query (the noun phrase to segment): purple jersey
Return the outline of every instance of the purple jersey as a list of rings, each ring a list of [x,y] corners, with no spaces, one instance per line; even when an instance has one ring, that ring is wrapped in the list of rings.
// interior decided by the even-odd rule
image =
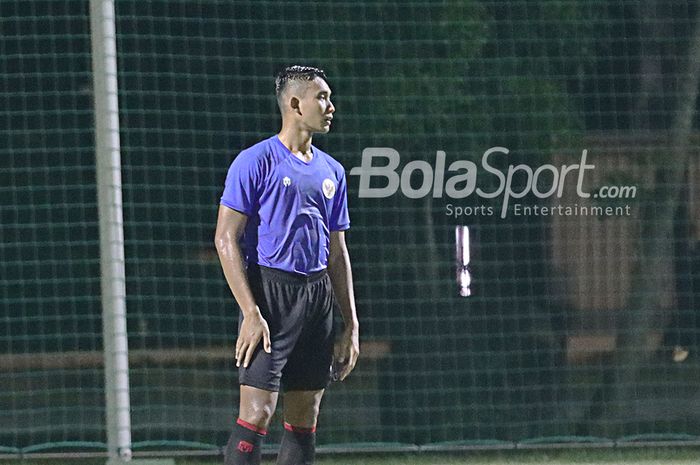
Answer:
[[[307,275],[327,268],[331,231],[347,230],[350,225],[347,203],[347,192],[345,172],[342,166],[328,154],[312,146],[313,158],[307,163],[294,156],[276,135],[244,150],[236,157],[229,169],[220,204],[249,216],[243,239],[243,250],[247,263],[257,263],[264,266]]]

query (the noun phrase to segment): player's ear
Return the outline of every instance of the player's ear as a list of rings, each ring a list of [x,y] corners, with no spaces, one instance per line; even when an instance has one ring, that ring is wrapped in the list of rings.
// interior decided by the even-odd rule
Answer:
[[[300,106],[300,102],[298,98],[294,96],[290,98],[290,106],[293,112],[298,113],[296,114],[301,114]]]

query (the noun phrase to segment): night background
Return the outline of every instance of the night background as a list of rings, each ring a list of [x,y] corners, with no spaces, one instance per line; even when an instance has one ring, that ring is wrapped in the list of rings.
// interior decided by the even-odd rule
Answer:
[[[123,182],[132,417],[134,448],[218,447],[226,442],[238,403],[234,348],[238,311],[220,269],[213,242],[218,203],[229,164],[241,150],[279,131],[280,119],[274,95],[274,76],[284,65],[307,64],[326,70],[336,110],[331,133],[314,137],[314,144],[340,160],[348,174],[351,228],[347,235],[361,325],[362,357],[349,381],[328,389],[319,425],[319,444],[492,444],[700,438],[699,286],[700,258],[700,146],[696,63],[700,62],[698,2],[677,0],[445,1],[438,2],[186,1],[116,1],[121,150]],[[0,451],[98,448],[105,441],[99,253],[89,9],[87,1],[6,1],[0,8]],[[400,192],[382,200],[358,197],[359,177],[350,175],[366,147],[390,147],[401,153],[400,171],[411,159],[433,163],[438,149],[447,153],[447,163],[468,159],[480,166],[483,152],[498,145],[511,151],[491,160],[503,173],[511,165],[578,164],[584,148],[595,167],[583,188],[592,193],[604,185],[637,186],[635,199],[579,199],[573,175],[561,199],[526,196],[517,202],[524,205],[631,206],[630,216],[499,216],[501,198],[408,198]],[[459,297],[455,277],[455,227],[459,224],[471,228],[472,297]],[[448,217],[445,205],[492,206],[496,214]],[[483,176],[477,186],[495,191],[495,176]],[[673,361],[675,346],[687,351],[687,359]],[[415,172],[410,185],[420,187],[421,175]],[[278,427],[270,432],[270,444],[279,439]],[[516,176],[514,187],[522,190],[524,179]]]

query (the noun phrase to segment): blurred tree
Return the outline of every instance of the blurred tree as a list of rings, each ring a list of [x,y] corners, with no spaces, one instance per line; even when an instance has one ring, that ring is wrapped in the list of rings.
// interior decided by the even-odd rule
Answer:
[[[669,152],[667,157],[658,157],[651,166],[655,171],[653,190],[642,210],[639,256],[633,273],[628,308],[621,319],[618,332],[618,345],[614,360],[615,367],[614,390],[612,401],[613,409],[610,414],[615,421],[609,424],[608,436],[615,437],[622,434],[630,400],[635,399],[634,393],[641,367],[648,363],[650,354],[647,338],[656,327],[655,317],[662,307],[661,297],[664,293],[664,282],[658,275],[659,270],[673,271],[674,245],[672,241],[675,215],[680,201],[680,194],[689,159],[689,141],[696,109],[700,79],[700,21],[696,18],[693,34],[689,38],[687,52],[679,68],[676,80],[679,84],[675,94],[676,108],[669,132]]]

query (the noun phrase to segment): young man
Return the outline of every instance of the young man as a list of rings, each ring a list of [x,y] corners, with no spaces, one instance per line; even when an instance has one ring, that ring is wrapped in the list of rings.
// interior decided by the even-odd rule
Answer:
[[[280,386],[284,392],[284,433],[277,465],[308,465],[314,461],[316,423],[322,396],[332,376],[342,381],[353,369],[359,353],[359,327],[355,306],[350,261],[343,234],[349,227],[346,179],[342,166],[330,156],[312,145],[312,134],[329,132],[335,109],[330,99],[331,93],[324,71],[311,67],[292,66],[283,70],[276,78],[277,101],[282,115],[282,127],[279,133],[241,152],[231,164],[219,210],[215,242],[225,277],[240,308],[238,336],[235,355],[239,369],[240,399],[239,417],[225,451],[225,465],[259,464],[261,443],[276,407]],[[334,346],[333,307],[339,307],[345,324],[342,336]]]

